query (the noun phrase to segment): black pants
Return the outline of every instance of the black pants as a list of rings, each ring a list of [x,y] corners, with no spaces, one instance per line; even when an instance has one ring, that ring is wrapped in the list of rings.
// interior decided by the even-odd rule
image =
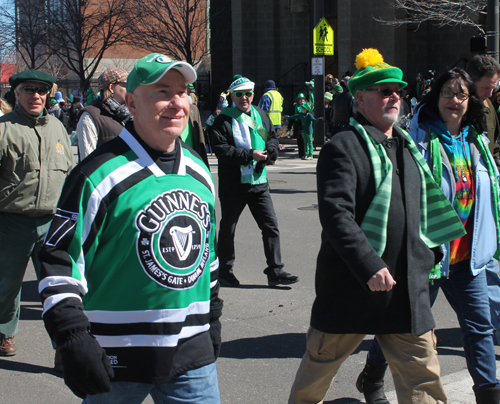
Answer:
[[[281,261],[280,236],[276,217],[270,193],[267,190],[262,192],[249,192],[244,194],[222,197],[220,198],[221,210],[221,218],[219,228],[218,246],[219,266],[220,273],[227,273],[233,270],[235,259],[234,237],[237,223],[242,212],[247,204],[262,233],[262,236],[267,265],[264,273],[279,275],[283,270],[284,265]]]

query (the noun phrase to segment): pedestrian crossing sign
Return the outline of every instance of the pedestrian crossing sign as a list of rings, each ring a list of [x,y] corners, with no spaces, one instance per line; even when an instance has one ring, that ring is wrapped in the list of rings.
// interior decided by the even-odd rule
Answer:
[[[313,39],[314,55],[334,55],[334,32],[332,28],[323,16],[316,26],[313,31]]]

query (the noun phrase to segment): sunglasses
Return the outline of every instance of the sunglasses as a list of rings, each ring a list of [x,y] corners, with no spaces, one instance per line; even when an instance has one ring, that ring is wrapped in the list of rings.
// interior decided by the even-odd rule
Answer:
[[[45,87],[25,86],[23,87],[22,87],[24,92],[31,95],[35,93],[37,93],[42,96],[47,94],[50,90],[46,87]]]
[[[391,96],[395,93],[401,98],[405,96],[406,92],[404,89],[399,89],[395,90],[388,88],[366,88],[366,89],[362,91],[374,91],[379,93],[383,98],[387,98]]]
[[[254,93],[253,91],[249,91],[247,92],[236,92],[232,93],[234,94],[236,98],[240,98],[244,95],[248,98],[252,97]]]

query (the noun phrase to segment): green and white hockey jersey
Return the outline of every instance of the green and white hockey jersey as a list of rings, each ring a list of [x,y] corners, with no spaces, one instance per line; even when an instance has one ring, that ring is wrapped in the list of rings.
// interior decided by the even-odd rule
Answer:
[[[215,358],[209,327],[221,314],[222,301],[218,297],[218,261],[214,250],[215,230],[214,210],[215,200],[213,180],[207,167],[194,151],[177,139],[175,159],[169,166],[162,158],[166,154],[150,149],[128,125],[117,138],[102,146],[73,170],[63,189],[56,213],[41,254],[42,276],[39,286],[44,308],[43,317],[50,334],[62,320],[62,315],[82,307],[90,323],[91,332],[106,352],[115,371],[115,381],[134,381],[150,383],[164,383],[177,374],[212,363]]]

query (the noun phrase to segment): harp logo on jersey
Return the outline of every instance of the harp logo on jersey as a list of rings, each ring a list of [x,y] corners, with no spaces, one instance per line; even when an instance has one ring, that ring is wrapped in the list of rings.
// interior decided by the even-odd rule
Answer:
[[[156,282],[166,287],[174,289],[183,289],[193,287],[204,272],[210,253],[209,243],[210,225],[210,214],[208,204],[204,202],[195,194],[189,191],[176,189],[168,192],[156,198],[143,210],[136,216],[136,226],[139,232],[137,240],[137,250],[140,261],[146,273]]]

